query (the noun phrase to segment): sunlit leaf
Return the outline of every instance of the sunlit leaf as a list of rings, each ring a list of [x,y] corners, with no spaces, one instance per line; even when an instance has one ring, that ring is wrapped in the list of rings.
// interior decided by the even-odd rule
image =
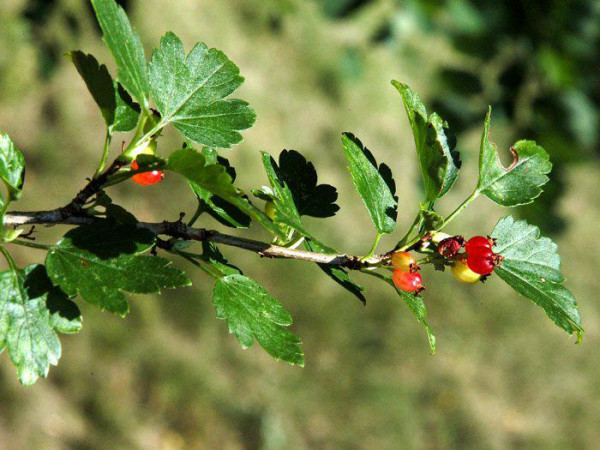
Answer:
[[[550,319],[569,334],[576,333],[580,336],[583,332],[580,316],[575,299],[570,291],[562,285],[564,278],[560,272],[560,258],[557,252],[557,246],[549,238],[541,237],[539,228],[528,224],[524,220],[516,221],[509,216],[500,220],[493,231],[492,236],[495,240],[494,251],[504,257],[501,265],[495,268],[494,272],[512,288],[544,309]]]

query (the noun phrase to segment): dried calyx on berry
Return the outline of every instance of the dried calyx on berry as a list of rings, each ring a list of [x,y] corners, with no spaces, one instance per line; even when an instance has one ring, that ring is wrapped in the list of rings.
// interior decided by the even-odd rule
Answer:
[[[462,248],[465,241],[462,235],[455,235],[441,240],[438,244],[438,252],[443,256],[447,258],[451,258],[458,254]]]

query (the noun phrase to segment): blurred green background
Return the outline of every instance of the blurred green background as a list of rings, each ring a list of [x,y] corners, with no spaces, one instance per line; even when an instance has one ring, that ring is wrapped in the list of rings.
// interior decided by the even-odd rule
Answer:
[[[398,236],[414,218],[420,187],[412,139],[399,94],[388,84],[393,77],[409,84],[457,131],[464,169],[455,188],[438,206],[446,215],[471,191],[476,177],[478,141],[487,104],[493,105],[493,139],[505,149],[518,138],[537,139],[552,155],[555,177],[536,207],[510,211],[538,224],[558,242],[568,285],[578,300],[587,334],[577,346],[536,307],[493,277],[486,285],[460,286],[448,275],[425,270],[429,321],[438,338],[438,354],[430,357],[425,333],[389,287],[359,274],[354,277],[368,288],[366,308],[311,265],[301,262],[264,260],[234,249],[224,249],[231,260],[260,282],[291,311],[306,354],[306,369],[272,361],[259,347],[243,351],[222,321],[216,321],[211,301],[212,281],[181,260],[175,263],[189,272],[195,286],[158,296],[132,296],[130,315],[124,320],[80,302],[85,322],[81,334],[64,337],[61,363],[31,389],[20,386],[6,354],[0,356],[0,448],[5,449],[321,449],[475,448],[596,449],[600,440],[600,362],[598,358],[600,202],[599,125],[600,103],[600,5],[596,0],[554,1],[328,0],[197,1],[133,0],[123,2],[146,47],[147,55],[163,33],[172,29],[190,47],[199,40],[223,50],[240,68],[247,80],[238,95],[256,108],[258,120],[241,145],[224,153],[238,170],[238,185],[245,190],[266,184],[258,151],[277,154],[284,148],[298,149],[314,163],[322,181],[339,187],[341,210],[334,219],[307,221],[310,228],[324,241],[351,254],[365,253],[373,238],[372,227],[347,173],[339,139],[341,131],[352,131],[394,171],[400,201]],[[86,0],[3,0],[0,6],[0,125],[26,154],[27,178],[19,209],[53,208],[67,203],[98,164],[104,132],[102,118],[63,51],[78,49],[91,53],[115,69]],[[111,189],[111,196],[143,220],[177,219],[180,210],[192,214],[196,201],[184,182],[171,175],[160,185],[144,188],[131,183]],[[482,197],[449,230],[466,235],[489,233],[505,212]],[[13,249],[20,265],[41,261],[42,253]],[[40,227],[38,241],[51,243],[66,230]],[[176,133],[168,132],[159,145],[164,154],[181,144]],[[383,241],[383,249],[394,245],[397,235]],[[249,235],[265,239],[264,233],[253,228]],[[205,226],[220,227],[207,217]]]

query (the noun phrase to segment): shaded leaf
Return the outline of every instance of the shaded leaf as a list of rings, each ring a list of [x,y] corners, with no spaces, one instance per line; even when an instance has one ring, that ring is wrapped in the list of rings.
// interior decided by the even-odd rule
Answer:
[[[392,84],[401,94],[407,115],[413,132],[420,168],[425,189],[425,203],[431,203],[443,196],[450,190],[457,178],[460,166],[459,154],[453,150],[454,141],[447,136],[447,124],[436,113],[428,114],[418,94],[412,91],[408,85],[393,80]]]
[[[29,266],[27,277],[25,281],[25,287],[30,298],[46,296],[46,306],[50,314],[50,324],[55,330],[65,334],[71,334],[79,332],[82,327],[82,316],[78,306],[58,287],[53,285],[47,274],[46,269],[43,265],[37,265],[33,266]]]
[[[286,183],[291,192],[299,214],[309,216],[323,218],[333,216],[339,210],[339,206],[335,203],[338,197],[335,187],[325,184],[317,184],[317,173],[312,163],[308,161],[298,152],[294,150],[283,150],[279,156],[279,165],[274,167],[279,179]]]
[[[485,120],[484,129],[481,142],[479,168],[479,179],[477,190],[500,205],[508,207],[522,205],[530,203],[542,193],[542,186],[550,179],[545,175],[551,171],[552,165],[549,160],[549,156],[542,147],[538,146],[534,141],[519,140],[510,150],[514,160],[509,167],[504,167],[499,159],[496,147],[490,140],[491,112],[490,108]]]
[[[292,324],[292,317],[275,298],[269,296],[266,290],[253,280],[237,273],[218,279],[213,291],[213,301],[216,311],[217,318],[227,320],[229,332],[234,334],[244,349],[252,346],[255,340],[272,356],[278,360],[283,360],[291,364],[304,366],[304,355],[300,346],[301,342],[299,338],[287,328]]]
[[[367,148],[353,135],[345,132],[342,137],[342,143],[348,164],[348,168],[352,176],[353,182],[367,209],[373,223],[378,233],[390,233],[395,229],[397,213],[397,197],[395,197],[395,185],[392,178],[390,169],[384,164],[378,167],[374,158]]]
[[[154,243],[154,235],[148,230],[139,229],[132,226],[100,223],[78,227],[70,231],[55,245],[47,252],[46,263],[48,274],[54,284],[58,286],[69,296],[81,295],[85,300],[103,309],[122,315],[128,313],[129,306],[122,291],[137,293],[160,293],[162,288],[173,288],[191,285],[190,281],[182,271],[172,267],[169,260],[154,256],[138,255],[150,248]]]
[[[201,143],[209,147],[228,148],[242,140],[242,136],[238,131],[251,127],[255,120],[255,114],[245,101],[232,99],[224,100],[242,84],[243,80],[236,65],[227,58],[221,51],[208,48],[204,43],[197,44],[186,57],[182,41],[170,31],[161,40],[159,48],[154,51],[151,63],[150,74],[152,95],[161,114],[163,124],[171,123],[190,140]]]
[[[119,80],[124,87],[129,92],[143,105],[144,109],[148,111],[149,99],[149,90],[148,71],[143,48],[139,35],[131,25],[124,10],[113,0],[91,0],[94,8],[98,22],[103,32],[103,40],[111,52],[117,64],[117,72]]]
[[[273,190],[273,202],[275,206],[275,217],[274,221],[287,225],[305,237],[311,236],[305,229],[302,223],[300,215],[295,204],[292,193],[287,185],[278,175],[276,169],[277,165],[274,159],[266,152],[262,152],[262,158],[265,169]]]
[[[501,265],[495,268],[495,273],[510,286],[519,293],[525,296],[544,309],[546,313],[554,323],[570,334],[577,333],[580,337],[583,332],[580,316],[575,299],[570,291],[561,284],[565,279],[560,272],[560,258],[557,252],[557,246],[549,238],[541,237],[539,228],[528,224],[524,220],[516,221],[509,216],[500,220],[491,235],[496,241],[493,250],[504,257]]]
[[[141,109],[138,104],[134,103],[129,94],[124,90],[122,86],[114,81],[105,65],[100,65],[93,55],[84,53],[80,51],[73,51],[68,54],[85,83],[94,100],[99,107],[107,127],[111,130],[125,132],[134,129],[137,123]]]

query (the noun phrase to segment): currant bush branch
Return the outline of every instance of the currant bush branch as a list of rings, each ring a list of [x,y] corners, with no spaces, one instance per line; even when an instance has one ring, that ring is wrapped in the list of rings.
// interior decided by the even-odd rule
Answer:
[[[389,260],[389,254],[374,255],[364,260],[359,256],[355,256],[344,254],[325,254],[275,245],[265,242],[243,238],[208,229],[191,227],[180,221],[164,221],[159,223],[139,222],[136,227],[147,229],[158,235],[164,235],[184,240],[199,241],[207,241],[243,249],[256,253],[263,257],[302,260],[321,264],[346,268],[352,270],[358,270],[368,267],[380,266]],[[107,219],[85,215],[64,215],[64,208],[54,210],[25,212],[21,211],[10,212],[5,215],[5,225],[12,226],[18,226],[32,224],[57,225],[82,225],[95,223]],[[22,241],[12,242],[16,244],[27,245]],[[40,243],[35,247],[40,249]]]

